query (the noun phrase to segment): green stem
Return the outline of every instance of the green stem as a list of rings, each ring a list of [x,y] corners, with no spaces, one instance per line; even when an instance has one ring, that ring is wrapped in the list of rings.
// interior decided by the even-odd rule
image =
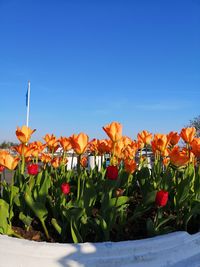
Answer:
[[[48,231],[45,224],[44,220],[40,220],[43,228],[46,236],[48,240],[50,239]]]
[[[22,150],[22,156],[21,169],[21,174],[23,175],[24,174],[25,164],[24,150],[25,143],[24,145],[23,143]]]
[[[101,170],[103,166],[103,155],[101,155]]]
[[[63,151],[62,161],[62,165],[61,169],[63,174],[65,174],[65,165],[66,153],[67,152]]]
[[[77,162],[77,171],[79,175],[81,172],[81,164],[80,163],[81,159],[81,155],[78,155]]]
[[[160,229],[156,228],[158,227],[158,218],[161,217],[162,213],[162,207],[158,207],[154,220],[154,228],[156,231]]]
[[[80,197],[80,193],[81,181],[81,176],[82,175],[78,174],[78,178],[77,187],[77,199],[78,201]]]
[[[127,185],[126,192],[127,197],[128,195],[128,193],[129,187],[131,183],[132,174],[129,174],[128,177]]]
[[[52,218],[51,222],[57,232],[61,235],[62,231],[62,228],[61,227],[57,222],[55,218]]]
[[[10,188],[11,192],[10,191],[10,196],[9,211],[9,216],[8,220],[10,224],[11,225],[12,225],[11,220],[13,218],[11,218],[13,211],[12,213],[13,205],[13,190],[14,178],[12,177]]]

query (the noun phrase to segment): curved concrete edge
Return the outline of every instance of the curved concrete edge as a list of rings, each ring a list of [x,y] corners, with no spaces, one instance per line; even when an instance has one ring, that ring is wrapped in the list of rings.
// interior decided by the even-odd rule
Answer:
[[[60,267],[80,267],[85,266],[90,267],[122,267],[120,266],[127,267],[131,266],[142,267],[170,266],[177,267],[196,267],[200,266],[200,233],[194,235],[190,235],[185,232],[176,232],[171,234],[135,241],[111,242],[72,244],[66,244],[39,242],[19,239],[6,236],[0,234],[0,267],[33,267],[37,266]]]

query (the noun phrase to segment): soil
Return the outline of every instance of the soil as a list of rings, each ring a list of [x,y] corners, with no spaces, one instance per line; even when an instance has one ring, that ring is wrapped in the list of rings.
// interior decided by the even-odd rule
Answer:
[[[32,227],[28,230],[26,230],[20,227],[14,226],[12,227],[15,232],[16,233],[25,239],[37,241],[44,241],[44,239],[43,234],[39,231],[35,231],[37,230],[32,229]]]

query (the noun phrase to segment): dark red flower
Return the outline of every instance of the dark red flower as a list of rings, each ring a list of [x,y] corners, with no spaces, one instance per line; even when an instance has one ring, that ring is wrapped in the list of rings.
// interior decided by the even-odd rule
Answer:
[[[0,173],[4,171],[3,170],[6,168],[4,166],[0,165]]]
[[[61,188],[61,192],[62,190],[63,194],[68,195],[70,192],[70,185],[67,183],[62,183]]]
[[[168,200],[168,192],[163,190],[161,190],[157,192],[155,202],[157,206],[162,207],[163,207],[167,204]]]
[[[30,164],[27,166],[28,174],[31,175],[37,175],[39,170],[38,169],[38,164]]]
[[[117,166],[108,166],[106,172],[106,177],[111,180],[116,180],[118,177],[118,170]]]

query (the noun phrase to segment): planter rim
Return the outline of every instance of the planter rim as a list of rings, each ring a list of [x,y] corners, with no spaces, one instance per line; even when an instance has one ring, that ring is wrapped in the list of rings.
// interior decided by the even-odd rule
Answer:
[[[132,266],[152,267],[161,266],[172,266],[176,267],[180,266],[199,266],[200,254],[200,233],[191,235],[186,232],[182,231],[140,240],[113,242],[91,243],[80,243],[76,244],[62,243],[54,243],[40,242],[14,238],[3,235],[0,235],[0,267],[9,267],[13,266],[26,267],[40,266],[57,267],[62,267],[66,266],[70,267],[95,266],[102,267],[106,266],[113,267],[123,266],[127,267]]]

